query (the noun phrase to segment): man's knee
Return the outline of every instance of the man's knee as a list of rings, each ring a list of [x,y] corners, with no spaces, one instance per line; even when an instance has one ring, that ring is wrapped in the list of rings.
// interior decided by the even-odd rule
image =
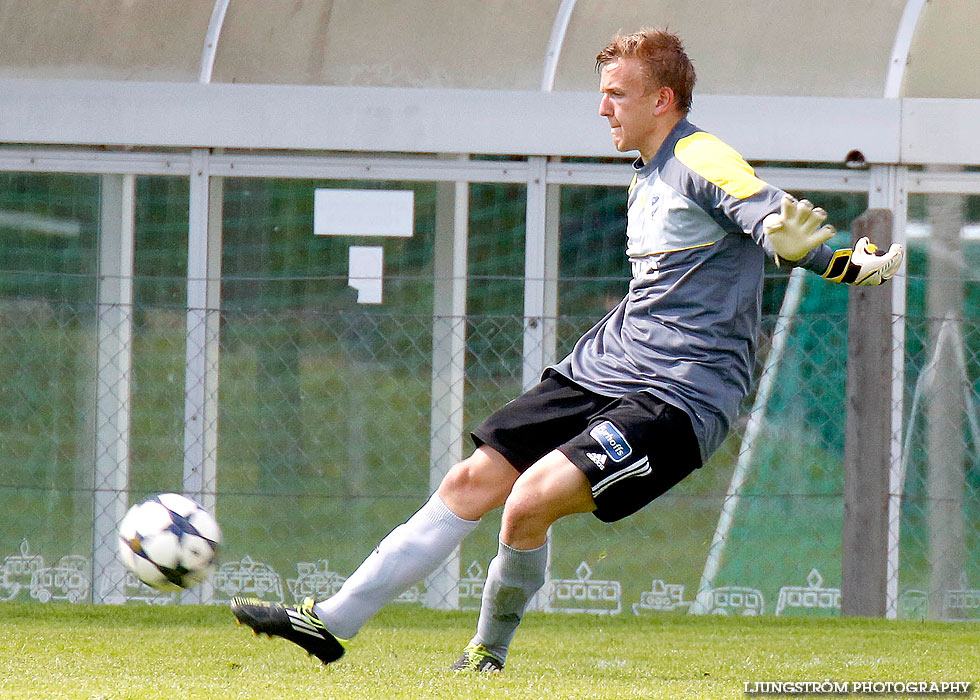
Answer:
[[[481,475],[481,467],[468,458],[454,465],[442,480],[439,489],[440,496],[444,497],[447,495],[459,498],[469,498],[473,493],[482,491],[481,483],[483,479]]]
[[[527,549],[538,546],[544,542],[548,528],[561,517],[574,513],[591,512],[595,507],[588,482],[583,473],[560,453],[555,452],[539,461],[521,476],[514,485],[505,503],[501,532],[503,541],[510,546],[522,549]]]
[[[528,527],[536,520],[543,521],[547,510],[547,504],[542,501],[542,492],[530,484],[522,484],[519,479],[505,501],[503,515],[502,528],[506,530],[522,530]]]
[[[477,519],[487,512],[503,505],[518,475],[517,471],[498,453],[484,447],[474,452],[470,457],[454,465],[443,479],[438,490],[439,496],[454,513],[465,519]]]
[[[538,484],[523,482],[519,479],[505,502],[501,523],[500,540],[515,549],[526,550],[535,548],[546,542],[548,529],[557,518],[551,516],[551,509],[546,500],[547,494],[540,489]]]

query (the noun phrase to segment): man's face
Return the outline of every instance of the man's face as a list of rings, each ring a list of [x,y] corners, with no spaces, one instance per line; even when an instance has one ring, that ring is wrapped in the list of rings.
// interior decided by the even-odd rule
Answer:
[[[599,114],[608,119],[614,146],[621,152],[636,150],[645,151],[644,146],[656,138],[658,91],[648,86],[643,65],[640,60],[632,58],[622,58],[605,65],[602,69],[600,83],[601,98]]]

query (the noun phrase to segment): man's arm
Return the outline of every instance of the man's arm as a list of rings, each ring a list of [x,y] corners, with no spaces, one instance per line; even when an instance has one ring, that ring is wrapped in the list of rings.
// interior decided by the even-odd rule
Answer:
[[[751,167],[734,149],[710,134],[698,132],[678,140],[673,154],[691,175],[682,190],[693,198],[728,231],[732,225],[751,236],[777,264],[787,261],[812,271],[831,281],[865,285],[881,284],[895,274],[901,265],[904,250],[897,244],[882,254],[868,241],[861,242],[852,249],[833,250],[824,243],[836,234],[834,227],[824,224],[828,214],[805,199],[800,201],[758,178]],[[675,175],[676,179],[685,182],[683,177]]]
[[[842,249],[833,251],[824,243],[837,233],[832,226],[822,225],[828,215],[821,208],[815,208],[806,199],[798,201],[788,195],[783,196],[780,213],[772,213],[766,216],[762,225],[765,237],[772,249],[776,263],[780,264],[780,257],[806,266],[832,282],[860,285],[879,285],[893,276],[900,268],[904,253],[902,245],[894,244],[886,251],[881,251],[865,237],[859,240],[853,249]]]

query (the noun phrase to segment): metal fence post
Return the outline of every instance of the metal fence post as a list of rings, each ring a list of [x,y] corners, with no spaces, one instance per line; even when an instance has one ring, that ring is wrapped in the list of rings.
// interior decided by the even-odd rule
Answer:
[[[216,512],[218,416],[218,391],[220,312],[222,187],[220,178],[210,178],[208,151],[196,148],[191,155],[187,283],[183,492],[212,513]],[[197,588],[182,595],[183,603],[210,603],[213,597],[213,583],[209,580]]]
[[[527,188],[524,288],[524,328],[523,343],[522,387],[525,392],[538,382],[545,365],[543,354],[544,343],[546,232],[546,158],[532,156],[529,160],[530,170]]]
[[[966,203],[962,195],[930,194],[926,203],[930,227],[928,284],[926,292],[927,317],[931,319],[930,342],[934,349],[930,363],[928,401],[926,410],[927,490],[929,500],[927,516],[930,575],[928,591],[930,619],[941,619],[945,616],[948,591],[960,588],[960,577],[966,569],[968,542],[964,518],[964,502],[968,489],[966,470],[966,443],[963,430],[966,406],[963,384],[969,385],[969,375],[962,360],[963,338],[960,328],[964,305],[964,279],[966,268],[961,237]],[[933,165],[932,172],[956,172],[951,169]]]
[[[886,618],[895,619],[898,614],[898,594],[901,512],[905,476],[903,447],[904,431],[905,353],[907,295],[907,280],[904,262],[902,268],[888,284],[891,296],[891,426],[888,519],[886,603]],[[869,209],[888,209],[893,214],[889,242],[907,245],[906,229],[908,201],[907,187],[908,167],[899,165],[872,165],[870,169],[870,182],[868,204]]]
[[[93,486],[93,573],[92,600],[96,603],[122,603],[125,599],[125,573],[117,554],[117,528],[127,509],[129,493],[130,431],[133,333],[133,282],[135,179],[133,175],[104,175],[101,180],[97,330],[95,476]]]
[[[891,299],[887,289],[853,287],[849,290],[848,313],[848,354],[846,404],[844,511],[842,534],[842,615],[881,617],[886,614],[890,453],[892,430],[891,395],[892,355]],[[892,237],[892,213],[885,208],[865,211],[853,224],[854,239],[867,236],[881,246],[887,247]]]
[[[557,186],[547,186],[547,157],[530,157],[529,161],[530,169],[527,192],[524,287],[524,318],[522,388],[526,391],[537,384],[545,367],[555,361],[557,338],[557,303],[558,254],[560,190]],[[547,582],[531,601],[529,609],[548,610],[549,588]],[[545,580],[551,579],[551,548],[550,544]]]
[[[433,328],[430,441],[430,492],[435,492],[448,470],[463,457],[463,436],[466,340],[467,253],[469,214],[469,182],[437,183],[436,200],[436,223],[434,261]],[[438,609],[457,609],[460,568],[460,553],[458,548],[426,581],[425,606]]]

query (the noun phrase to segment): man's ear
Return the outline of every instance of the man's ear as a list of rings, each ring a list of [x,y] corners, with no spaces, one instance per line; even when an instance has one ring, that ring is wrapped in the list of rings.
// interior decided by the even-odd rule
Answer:
[[[654,108],[654,113],[656,116],[660,116],[667,112],[676,102],[674,91],[670,87],[662,86],[657,93],[657,97]]]

